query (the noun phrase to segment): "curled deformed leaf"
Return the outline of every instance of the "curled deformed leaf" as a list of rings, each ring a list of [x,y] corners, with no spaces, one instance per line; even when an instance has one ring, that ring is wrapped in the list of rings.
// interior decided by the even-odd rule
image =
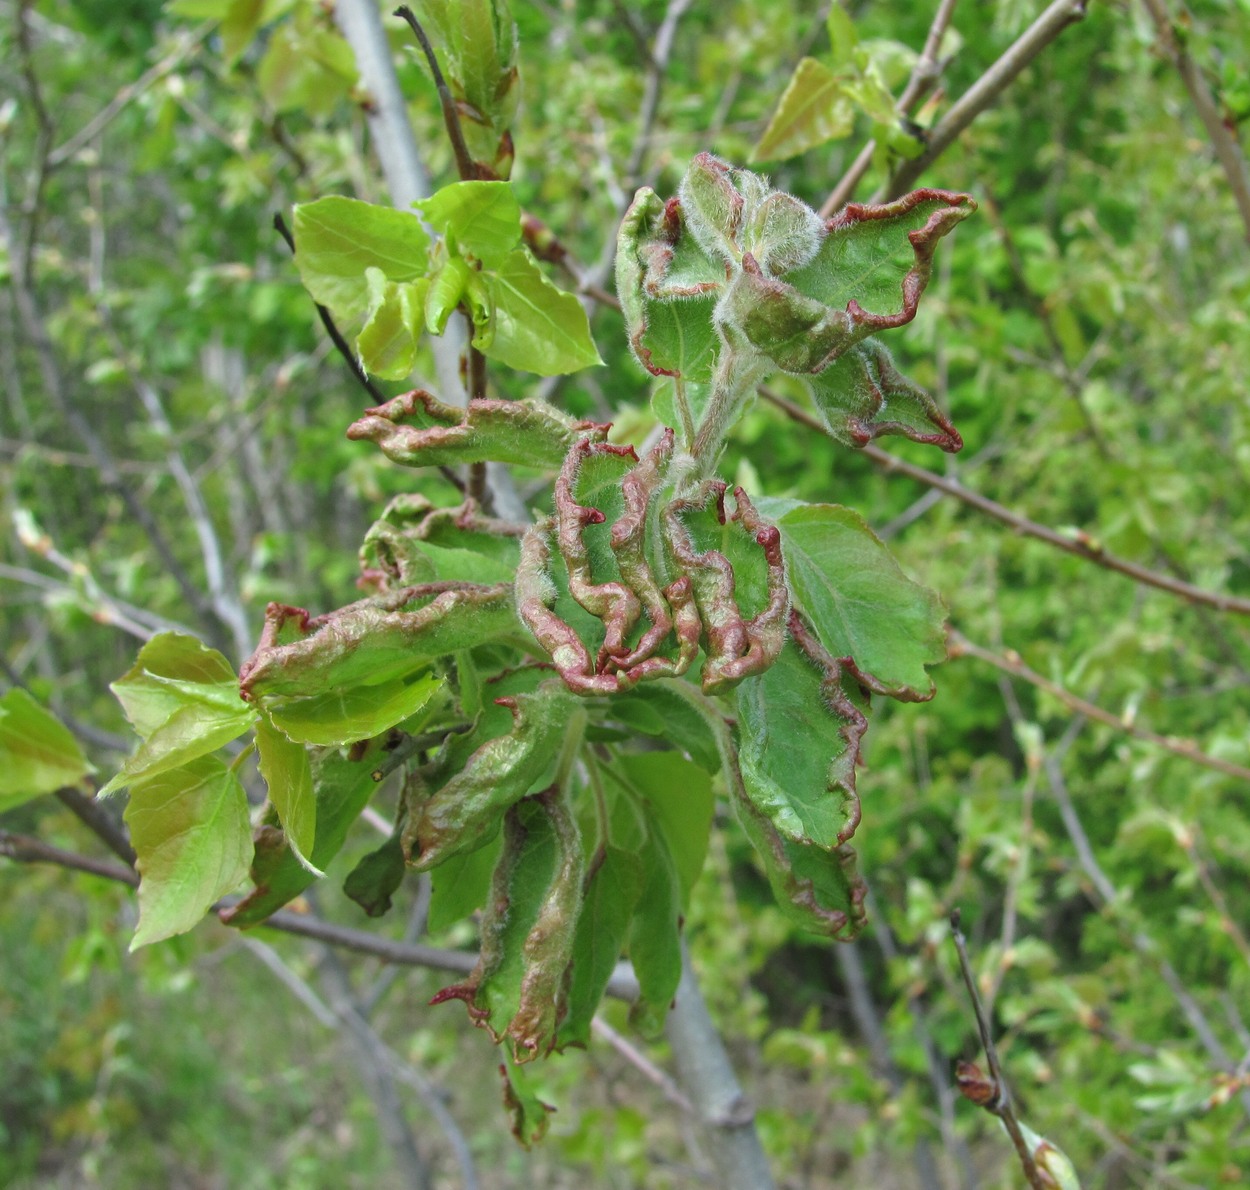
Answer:
[[[868,338],[855,345],[809,381],[815,405],[832,436],[857,448],[882,435],[895,434],[936,446],[949,453],[959,452],[963,445],[962,437],[930,395],[899,372],[886,348],[875,339]]]
[[[495,835],[505,811],[528,793],[551,769],[564,740],[574,708],[568,692],[558,683],[549,681],[532,692],[497,699],[497,704],[512,712],[512,730],[479,746],[447,782],[431,792],[420,791],[410,799],[401,841],[406,861],[422,871],[435,868],[457,853],[477,849]]]
[[[583,895],[583,854],[576,822],[558,788],[516,803],[504,817],[504,846],[483,916],[481,952],[477,966],[464,983],[445,988],[432,1003],[463,999],[474,1022],[489,1030],[497,1042],[509,1039],[515,1060],[521,1063],[550,1052],[567,1008],[568,985],[575,933]]]
[[[374,441],[391,460],[413,467],[494,461],[547,468],[559,465],[570,447],[583,435],[602,440],[607,428],[592,422],[576,420],[537,400],[508,401],[488,399],[471,401],[467,408],[445,404],[424,390],[413,390],[370,410],[347,429],[349,439]]]
[[[240,689],[245,699],[260,701],[270,713],[281,708],[284,700],[319,697],[363,687],[380,687],[389,682],[409,682],[437,658],[518,629],[508,585],[486,586],[469,583],[445,582],[403,587],[314,618],[301,608],[269,604],[259,646],[240,671]]]
[[[646,458],[638,460],[630,448],[583,441],[571,448],[556,484],[554,517],[542,518],[524,536],[516,582],[517,612],[550,656],[569,689],[584,695],[619,694],[646,680],[680,675],[691,667],[701,643],[708,655],[701,675],[705,691],[716,691],[768,666],[781,648],[788,597],[778,531],[759,515],[742,489],[735,489],[736,512],[729,518],[724,507],[725,484],[708,480],[691,497],[664,500],[663,478],[673,451],[673,432],[666,431]],[[689,523],[700,514],[737,535],[765,578],[763,606],[745,613],[735,593],[734,565],[721,551],[698,544]],[[668,573],[658,578],[651,562],[656,551],[665,557]]]

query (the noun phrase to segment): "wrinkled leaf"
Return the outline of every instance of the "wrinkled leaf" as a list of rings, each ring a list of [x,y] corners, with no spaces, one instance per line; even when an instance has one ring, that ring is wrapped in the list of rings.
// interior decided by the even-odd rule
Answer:
[[[508,401],[488,399],[471,401],[467,409],[445,404],[423,390],[415,390],[369,410],[347,429],[349,439],[374,441],[389,459],[410,466],[430,466],[493,461],[537,467],[557,467],[580,436],[602,439],[606,428],[587,421],[578,421],[537,400]]]
[[[500,1063],[499,1071],[503,1079],[503,1104],[512,1121],[511,1132],[521,1146],[528,1150],[541,1141],[546,1134],[550,1123],[550,1116],[556,1111],[555,1107],[542,1101],[530,1086],[529,1066]]]

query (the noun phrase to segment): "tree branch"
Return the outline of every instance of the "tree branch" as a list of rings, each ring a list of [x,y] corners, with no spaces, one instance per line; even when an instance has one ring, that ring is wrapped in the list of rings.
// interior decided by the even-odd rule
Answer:
[[[712,1021],[700,991],[688,951],[683,940],[683,965],[679,987],[667,1020],[666,1033],[673,1052],[683,1090],[691,1100],[708,1136],[710,1155],[724,1190],[771,1190],[774,1183],[754,1125],[754,1109],[741,1090],[722,1041]]]
[[[1204,752],[1191,743],[1147,731],[1127,722],[1121,717],[1076,695],[1028,667],[1015,652],[1000,655],[971,642],[953,627],[948,632],[950,658],[955,659],[965,655],[974,657],[993,666],[1002,672],[1021,679],[1055,698],[1079,714],[1111,727],[1131,737],[1154,745],[1191,762],[1245,781],[1250,781],[1250,769]]]
[[[951,912],[950,924],[964,982],[974,1010],[982,1045],[989,1068],[989,1079],[985,1080],[971,1063],[959,1063],[958,1080],[968,1098],[994,1115],[1002,1122],[1015,1148],[1026,1179],[1035,1190],[1053,1190],[1052,1179],[1043,1176],[1025,1139],[1014,1111],[1009,1088],[1002,1073],[990,1025],[979,995],[968,958],[965,940],[960,927],[960,910],[956,908]]]
[[[1022,533],[1104,568],[1124,575],[1139,583],[1167,592],[1194,604],[1207,606],[1220,611],[1250,616],[1250,599],[1209,591],[1179,579],[1149,569],[1105,551],[1092,536],[1082,532],[1068,536],[1033,521],[963,486],[957,479],[946,477],[905,461],[870,443],[860,449],[862,454],[889,472],[896,472],[940,491]],[[760,389],[761,395],[795,421],[826,434],[828,430],[817,417],[790,401],[766,389]]]
[[[942,40],[951,21],[957,0],[941,0],[929,30],[922,53],[916,63],[905,89],[896,106],[900,114],[909,115],[923,98],[931,91],[941,73],[941,66],[937,57]],[[820,216],[827,219],[850,200],[856,188],[871,165],[876,148],[876,140],[870,138],[819,209]]]
[[[908,191],[924,172],[982,112],[989,108],[1026,67],[1070,25],[1084,18],[1088,0],[1054,0],[1037,19],[945,114],[929,132],[925,151],[914,159],[902,162],[872,201],[879,202],[895,198]]]

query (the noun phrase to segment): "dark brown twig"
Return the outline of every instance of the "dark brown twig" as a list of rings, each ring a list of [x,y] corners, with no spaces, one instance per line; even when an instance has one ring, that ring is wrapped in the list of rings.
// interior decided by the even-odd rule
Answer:
[[[961,915],[958,907],[951,912],[950,923],[964,982],[971,1000],[989,1070],[989,1078],[985,1079],[972,1063],[960,1063],[958,1077],[961,1089],[969,1099],[994,1115],[1002,1122],[1016,1150],[1028,1184],[1036,1190],[1054,1190],[1052,1182],[1039,1170],[1015,1114],[1008,1086],[1003,1077],[989,1023],[971,970],[964,937],[960,927]]]
[[[409,7],[403,4],[392,14],[408,23],[428,62],[438,93],[448,136],[452,146],[461,180],[472,180],[480,177],[480,173],[468,150],[455,101],[443,75],[434,50],[423,28]]]

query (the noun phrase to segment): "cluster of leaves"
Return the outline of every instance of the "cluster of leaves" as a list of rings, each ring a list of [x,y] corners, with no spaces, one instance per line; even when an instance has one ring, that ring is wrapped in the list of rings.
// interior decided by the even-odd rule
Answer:
[[[551,512],[526,527],[401,496],[369,533],[361,557],[368,597],[322,616],[272,603],[260,644],[237,678],[221,655],[177,634],[155,637],[114,690],[144,743],[102,793],[130,786],[128,817],[141,871],[139,945],[186,929],[250,870],[254,890],[222,914],[231,925],[253,926],[307,887],[337,851],[383,773],[403,761],[407,774],[394,837],[349,875],[346,890],[372,913],[384,912],[407,866],[432,872],[438,911],[446,921],[482,906],[482,957],[469,981],[445,990],[521,1060],[584,1041],[620,952],[630,954],[641,990],[634,1017],[654,1030],[677,989],[682,909],[707,847],[711,803],[678,790],[709,788],[696,770],[719,771],[782,907],[805,929],[850,939],[866,918],[851,838],[861,818],[854,774],[870,693],[917,701],[933,694],[924,666],[942,660],[941,610],[935,598],[908,580],[857,514],[835,505],[751,498],[707,477],[750,386],[777,368],[810,378],[830,427],[853,443],[890,431],[956,448],[960,440],[928,396],[900,377],[870,333],[913,318],[937,240],[973,208],[966,196],[926,191],[885,207],[851,207],[827,223],[756,176],[701,155],[667,205],[643,190],[623,223],[617,280],[636,352],[648,369],[671,377],[683,427],[665,429],[647,455],[604,441],[607,427],[575,420],[538,400],[475,399],[457,409],[418,389],[369,411],[348,430],[408,467],[501,462],[558,469]],[[553,374],[597,360],[579,304],[546,281],[520,243],[520,210],[507,182],[470,180],[445,188],[419,208],[442,238],[432,241],[417,215],[331,198],[295,210],[296,258],[307,290],[341,322],[355,322],[364,367],[388,377],[410,372],[418,338],[463,309],[487,358]],[[237,767],[212,753],[252,730],[270,809],[253,845]],[[658,788],[632,775],[646,759],[628,746],[639,730],[673,750]]]

